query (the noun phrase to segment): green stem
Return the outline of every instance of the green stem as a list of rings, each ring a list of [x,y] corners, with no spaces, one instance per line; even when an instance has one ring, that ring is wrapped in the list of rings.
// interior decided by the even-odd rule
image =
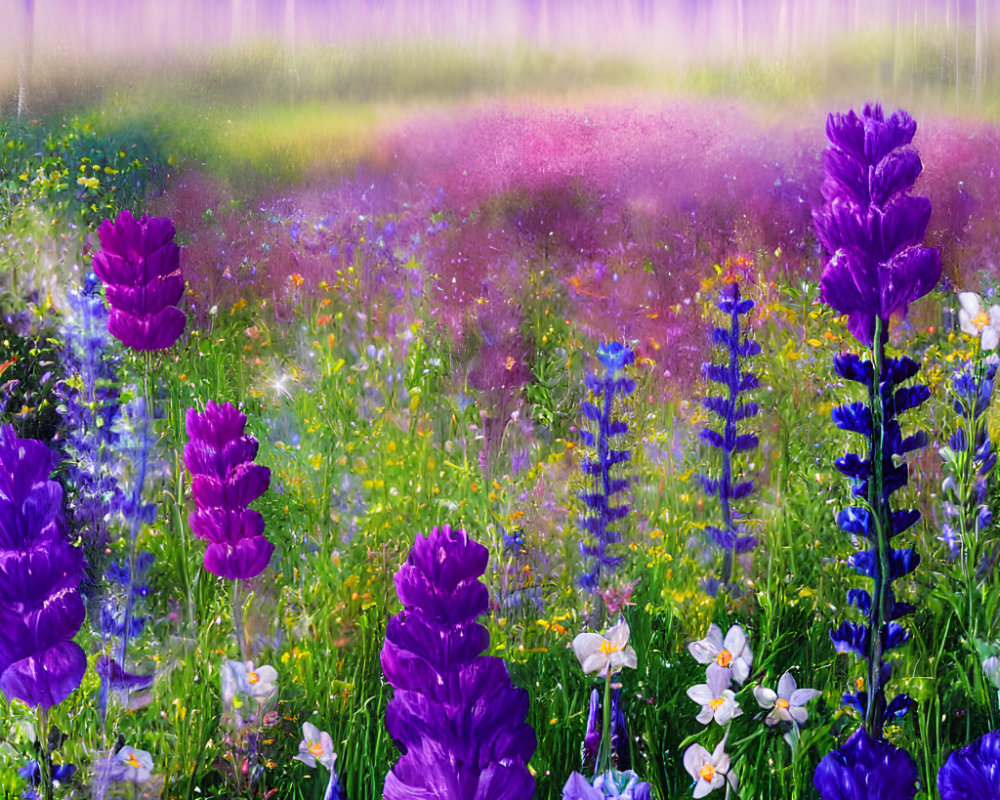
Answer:
[[[611,766],[611,668],[609,663],[608,672],[605,682],[604,699],[602,713],[602,735],[597,768],[597,774],[607,773]]]
[[[882,332],[885,321],[876,316],[872,350],[873,378],[869,393],[872,416],[872,432],[870,440],[870,454],[871,476],[868,489],[868,501],[874,524],[876,562],[869,623],[868,686],[865,726],[874,738],[881,738],[883,725],[882,721],[886,702],[880,671],[883,658],[883,641],[887,621],[891,590],[890,571],[890,550],[891,521],[887,499],[884,494],[883,467],[885,413],[881,388],[884,368],[885,354]]]
[[[38,762],[40,773],[40,780],[45,800],[53,800],[53,789],[52,780],[51,757],[49,750],[49,731],[48,708],[40,705],[37,711],[38,725],[36,735],[36,743],[38,747]]]

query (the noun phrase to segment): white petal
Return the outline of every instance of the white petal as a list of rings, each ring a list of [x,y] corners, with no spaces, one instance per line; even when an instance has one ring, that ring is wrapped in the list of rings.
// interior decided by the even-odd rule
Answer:
[[[320,730],[312,723],[308,721],[304,722],[302,727],[303,733],[303,738],[307,743],[320,740]]]
[[[702,705],[708,704],[709,702],[717,697],[705,683],[688,688],[686,694],[694,701]]]
[[[753,693],[755,698],[762,709],[768,709],[773,708],[778,695],[772,690],[765,687],[755,687]]]
[[[700,664],[708,664],[714,661],[719,652],[719,650],[713,648],[706,638],[695,642],[689,643],[688,648],[693,658]]]
[[[608,632],[606,638],[616,649],[621,650],[627,645],[629,639],[630,633],[629,627],[624,618],[619,618],[619,621]]]
[[[605,642],[605,638],[595,633],[590,632],[577,635],[573,640],[572,647],[582,666],[585,661],[595,653],[601,653],[601,645]],[[585,666],[583,671],[588,672]]]
[[[704,797],[711,792],[714,787],[703,779],[699,777],[693,793],[693,798],[700,798]]]
[[[778,695],[784,699],[788,700],[797,688],[797,684],[793,676],[788,671],[781,676],[779,680],[778,689]]]
[[[724,646],[735,658],[740,656],[746,644],[746,637],[744,631],[738,624],[734,624],[727,633],[724,642]]]
[[[725,726],[736,715],[734,712],[734,704],[730,702],[725,702],[717,708],[714,713],[715,721],[721,726]]]
[[[696,721],[703,725],[706,725],[713,719],[714,713],[709,705],[703,705],[699,713],[696,718]]]
[[[964,333],[975,336],[979,334],[979,328],[972,322],[972,318],[964,309],[960,309],[958,314],[960,327],[960,330]]]
[[[808,713],[804,707],[792,705],[786,710],[792,720],[801,725],[807,721]]]
[[[597,652],[591,653],[584,658],[581,662],[581,666],[585,675],[597,671],[601,673],[605,673],[610,660],[607,654],[605,654],[598,650]]]
[[[981,302],[980,298],[976,293],[970,292],[960,292],[958,297],[961,308],[971,319],[975,317],[981,312]]]
[[[749,676],[750,670],[748,662],[741,658],[731,662],[731,667],[733,675],[733,679],[738,683],[742,685]]]
[[[708,666],[706,673],[706,682],[715,697],[721,697],[724,691],[728,689],[730,685],[732,676],[732,670],[727,667],[722,667],[714,662]]]
[[[804,706],[805,704],[821,694],[820,691],[813,689],[798,689],[790,695],[789,701],[792,706]]]
[[[710,762],[710,756],[708,752],[702,745],[696,743],[689,746],[683,756],[683,763],[685,768],[693,778],[698,779],[701,770],[705,763]]]
[[[985,351],[993,350],[997,348],[998,342],[1000,342],[1000,335],[995,327],[990,326],[983,329],[981,341],[981,349]]]
[[[633,669],[637,668],[637,655],[633,647],[627,646],[621,654],[621,658],[620,662],[622,666],[625,666]]]

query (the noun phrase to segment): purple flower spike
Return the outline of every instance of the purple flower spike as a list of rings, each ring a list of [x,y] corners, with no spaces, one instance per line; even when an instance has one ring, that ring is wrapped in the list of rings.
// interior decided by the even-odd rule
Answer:
[[[536,747],[536,736],[525,720],[528,709],[528,693],[514,688],[501,658],[479,655],[489,644],[489,632],[475,620],[488,610],[488,592],[479,579],[487,565],[488,551],[462,531],[445,526],[433,529],[428,537],[418,536],[406,562],[395,575],[395,582],[404,610],[389,620],[381,660],[385,676],[395,690],[386,712],[386,728],[403,754],[385,779],[384,800],[401,800],[419,797],[428,800],[528,800],[534,791],[534,781],[526,766]]]
[[[106,295],[111,311],[108,321],[108,331],[127,347],[141,351],[163,350],[172,346],[183,332],[187,317],[177,306],[184,293],[184,281],[180,267],[178,246],[174,243],[175,227],[167,217],[144,217],[136,221],[128,210],[123,210],[115,222],[104,220],[99,227],[101,250],[93,258],[93,270],[106,286]]]
[[[258,451],[258,440],[244,433],[247,417],[228,403],[221,405],[208,401],[204,414],[199,414],[192,408],[187,410],[186,423],[189,440],[184,449],[185,464],[192,476],[192,492],[197,508],[189,517],[192,533],[209,542],[203,561],[206,570],[229,580],[247,579],[262,573],[268,565],[275,546],[264,537],[264,520],[260,513],[248,508],[249,504],[263,494],[269,486],[270,469],[252,463]]]
[[[42,442],[17,437],[12,426],[0,426],[0,690],[10,699],[18,698],[31,707],[57,705],[79,686],[86,668],[86,653],[72,640],[84,621],[85,609],[77,588],[83,576],[83,554],[61,538],[63,488],[49,477],[54,465],[52,455]]]
[[[860,118],[855,112],[829,115],[826,132],[831,145],[823,156],[827,174],[822,190],[827,203],[813,214],[819,240],[831,255],[821,278],[821,299],[842,314],[847,314],[849,331],[864,345],[872,346],[876,316],[886,321],[894,314],[906,315],[909,304],[935,288],[942,272],[938,249],[921,247],[931,212],[929,199],[906,195],[923,168],[918,155],[910,146],[917,124],[902,110],[886,119],[879,104],[866,106]]]
[[[941,768],[938,775],[938,788],[943,800],[979,800],[983,798],[1000,797],[1000,731],[994,731],[985,735],[975,742],[953,752]]]
[[[884,741],[872,738],[863,728],[859,728],[842,747],[827,754],[820,762],[814,774],[813,783],[823,800],[911,800],[916,794],[917,767],[907,752]]]

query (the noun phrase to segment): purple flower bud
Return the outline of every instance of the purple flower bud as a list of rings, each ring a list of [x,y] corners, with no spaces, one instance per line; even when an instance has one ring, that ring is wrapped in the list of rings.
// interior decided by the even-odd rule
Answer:
[[[143,217],[137,222],[128,210],[123,210],[115,222],[104,220],[98,230],[102,249],[93,258],[93,271],[105,283],[107,300],[111,308],[107,329],[126,346],[140,351],[161,350],[171,347],[183,332],[187,316],[176,306],[183,296],[184,282],[179,261],[180,250],[173,240],[176,228],[167,217]]]
[[[905,751],[886,742],[872,738],[862,727],[852,735],[842,747],[826,755],[820,762],[814,774],[813,783],[823,800],[868,800],[873,797],[882,800],[912,800],[916,793],[917,770],[914,761]]]
[[[420,797],[437,800],[470,800],[487,797],[498,800],[526,800],[532,796],[535,783],[526,765],[537,747],[535,734],[525,721],[528,709],[528,693],[513,687],[503,660],[479,655],[489,644],[489,632],[475,620],[488,609],[488,592],[479,579],[487,565],[488,551],[461,531],[445,526],[433,529],[428,537],[418,536],[407,559],[394,578],[404,609],[389,621],[381,657],[383,671],[395,691],[386,711],[386,727],[403,754],[386,778],[383,797],[389,800]]]
[[[184,449],[185,464],[192,476],[192,492],[197,508],[189,517],[192,533],[209,542],[203,564],[208,571],[230,580],[251,578],[261,573],[268,565],[275,546],[264,537],[264,521],[259,512],[249,509],[248,505],[263,494],[269,486],[270,469],[252,463],[258,448],[258,441],[244,432],[247,418],[228,402],[221,406],[210,400],[203,415],[191,408],[187,410],[186,423],[189,440]]]
[[[50,707],[59,704],[79,685],[87,665],[83,649],[72,640],[84,621],[85,608],[77,588],[83,575],[83,555],[62,538],[62,487],[48,478],[53,466],[53,456],[42,442],[18,438],[10,425],[0,427],[0,689],[9,699],[18,698],[30,706]]]

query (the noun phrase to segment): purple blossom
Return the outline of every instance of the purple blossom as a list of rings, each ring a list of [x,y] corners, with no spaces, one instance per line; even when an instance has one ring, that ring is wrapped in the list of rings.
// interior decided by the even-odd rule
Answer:
[[[831,255],[821,277],[821,299],[842,314],[848,314],[848,328],[861,344],[872,346],[876,316],[885,322],[881,333],[887,337],[889,316],[896,314],[906,315],[909,304],[935,288],[942,272],[939,250],[922,246],[932,207],[928,198],[907,195],[923,168],[917,152],[910,146],[917,124],[902,109],[886,119],[879,104],[866,105],[860,117],[854,112],[829,115],[826,128],[830,146],[824,154],[826,179],[821,190],[827,203],[813,214],[818,238]]]
[[[111,311],[108,321],[108,331],[126,346],[139,351],[163,350],[172,346],[183,332],[187,316],[176,306],[183,296],[184,281],[179,262],[180,250],[174,242],[175,228],[170,219],[163,217],[143,217],[136,221],[128,210],[123,210],[115,221],[104,220],[98,230],[102,249],[93,257],[93,270],[106,286],[106,294]]]
[[[873,739],[864,728],[859,728],[842,747],[829,753],[821,760],[814,773],[813,782],[823,800],[911,800],[916,795],[917,767],[907,752],[882,740]]]
[[[938,772],[938,788],[943,800],[976,800],[1000,797],[1000,731],[995,731],[986,734],[976,741],[953,752]]]
[[[270,469],[253,463],[258,449],[258,440],[244,433],[247,417],[229,403],[221,405],[209,400],[203,415],[189,407],[186,417],[186,427],[189,438],[184,450],[185,465],[193,477],[191,487],[196,509],[189,517],[192,533],[209,542],[203,561],[206,570],[229,580],[247,579],[262,573],[268,565],[275,546],[264,537],[264,520],[260,513],[248,508],[249,504],[261,496],[269,487]]]
[[[479,655],[489,644],[489,631],[475,620],[488,609],[488,590],[479,580],[487,565],[488,551],[462,531],[443,526],[425,536],[417,536],[406,562],[394,576],[403,610],[389,621],[381,657],[383,671],[395,691],[386,711],[386,728],[403,754],[385,779],[385,800],[403,800],[419,796],[431,800],[471,800],[488,797],[492,800],[527,800],[533,794],[534,780],[526,766],[536,747],[536,736],[525,720],[528,709],[528,693],[514,688],[501,658]]]
[[[54,466],[54,457],[42,442],[18,438],[10,425],[0,426],[0,689],[10,700],[18,698],[30,706],[52,707],[66,698],[80,683],[86,668],[86,655],[72,639],[84,621],[85,609],[78,587],[83,574],[83,554],[63,539],[62,487],[48,478]]]

